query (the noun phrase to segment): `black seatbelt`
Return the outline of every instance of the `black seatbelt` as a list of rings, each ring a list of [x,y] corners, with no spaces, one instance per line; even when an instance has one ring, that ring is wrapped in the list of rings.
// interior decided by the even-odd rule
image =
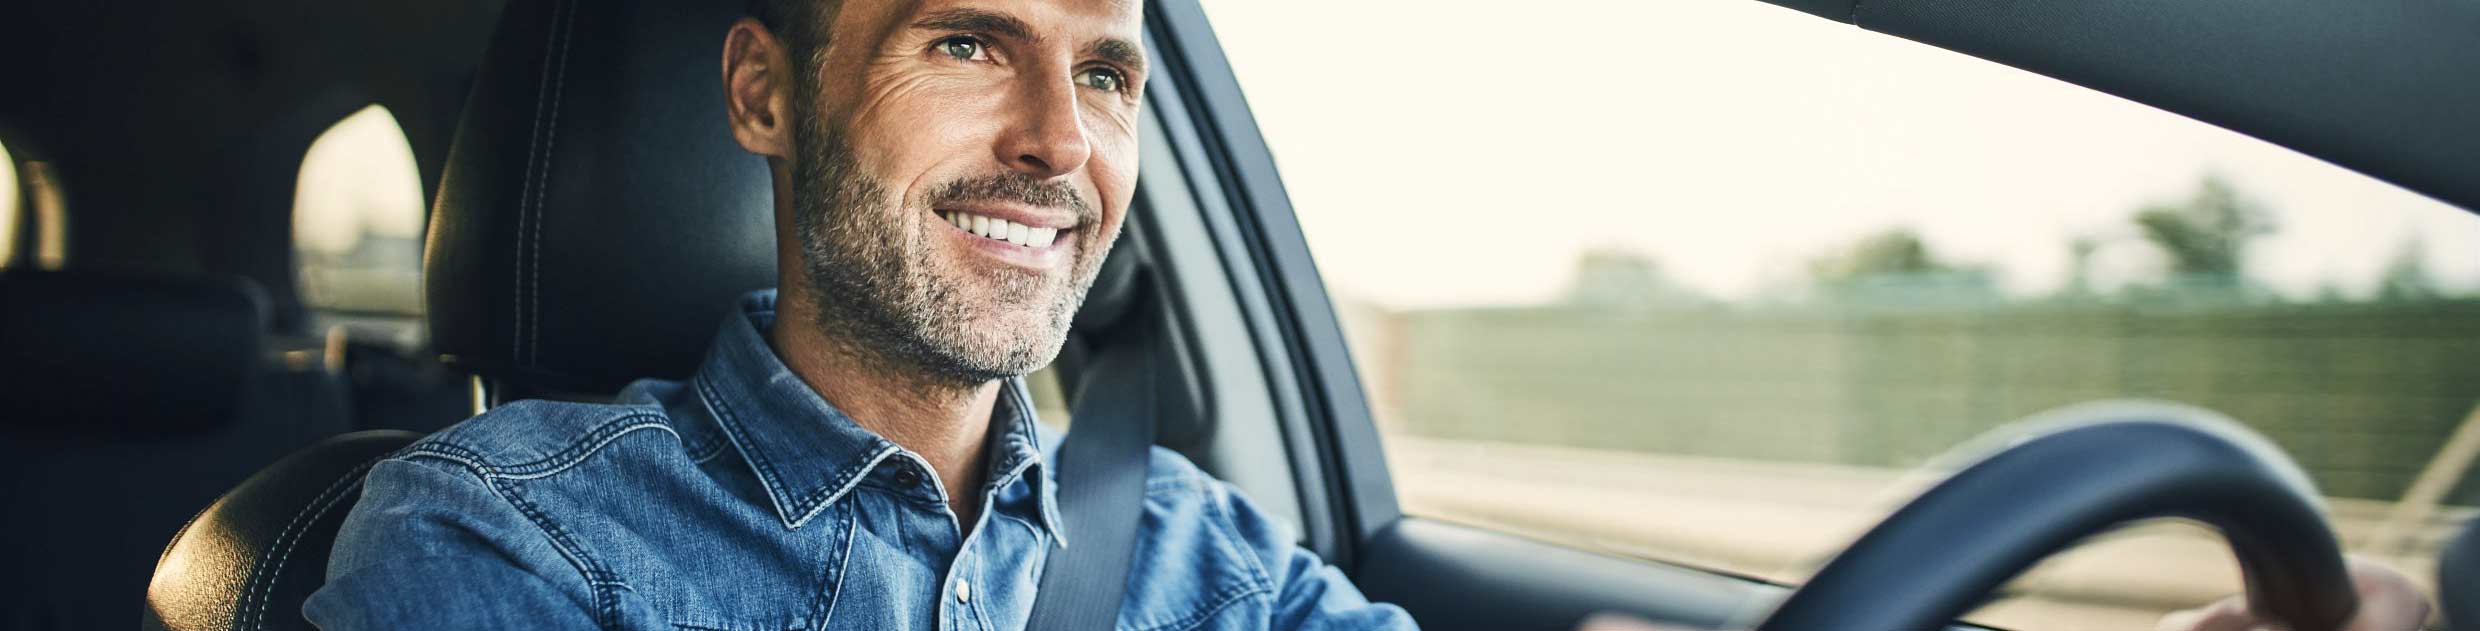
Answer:
[[[1055,476],[1068,544],[1064,549],[1054,549],[1044,569],[1027,626],[1028,631],[1091,631],[1112,629],[1125,595],[1145,493],[1145,480],[1159,415],[1158,374],[1169,366],[1160,359],[1168,352],[1157,314],[1139,311],[1127,338],[1086,366],[1071,418],[1072,428],[1059,449]]]

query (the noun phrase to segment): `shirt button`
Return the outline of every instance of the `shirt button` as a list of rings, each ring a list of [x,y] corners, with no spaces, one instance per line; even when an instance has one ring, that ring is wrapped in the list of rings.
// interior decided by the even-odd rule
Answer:
[[[893,482],[899,486],[904,487],[909,487],[917,485],[920,481],[919,474],[910,468],[899,465],[893,476]]]
[[[959,603],[969,603],[971,590],[969,582],[961,579],[957,583],[955,589],[955,597]]]

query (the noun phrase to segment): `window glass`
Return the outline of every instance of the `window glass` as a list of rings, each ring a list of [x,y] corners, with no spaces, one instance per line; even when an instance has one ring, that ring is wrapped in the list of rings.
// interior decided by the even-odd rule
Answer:
[[[20,211],[26,214],[25,221],[34,230],[32,260],[37,269],[57,270],[62,268],[67,258],[68,217],[66,210],[66,197],[55,169],[48,161],[30,160],[18,165],[17,181],[22,193]]]
[[[304,301],[325,318],[388,327],[400,336],[418,335],[418,326],[401,326],[420,313],[421,233],[425,223],[424,200],[414,156],[395,118],[385,109],[374,104],[346,117],[318,137],[304,155],[294,200],[294,239]]]
[[[1336,298],[1408,512],[1599,549],[1796,583],[1940,473],[1929,466],[1975,437],[2037,412],[2100,398],[2168,399],[2221,411],[2272,437],[2313,475],[2349,548],[2430,582],[2440,540],[2472,513],[2480,488],[2457,488],[2469,458],[2438,457],[2457,430],[2479,431],[2480,217],[2261,141],[2065,83],[1752,1],[1652,3],[1574,0],[1510,11],[1459,11],[1413,1],[1210,0],[1208,8],[1281,169],[1324,278]],[[2237,569],[2211,532],[2163,521],[2116,532],[2051,559],[1973,618],[2018,629],[2151,628],[2158,615],[2238,591]]]
[[[20,192],[15,162],[4,144],[0,144],[0,268],[7,268],[15,259],[16,245],[18,241]]]
[[[1025,376],[1029,397],[1034,405],[1034,413],[1039,422],[1054,430],[1063,432],[1070,424],[1071,418],[1066,403],[1066,398],[1058,378],[1056,364],[1045,366]]]

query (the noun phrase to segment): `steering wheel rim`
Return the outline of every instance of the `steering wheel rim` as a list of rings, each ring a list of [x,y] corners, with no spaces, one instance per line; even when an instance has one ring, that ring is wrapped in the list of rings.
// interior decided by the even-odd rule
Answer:
[[[1838,555],[1755,627],[1761,631],[1824,629],[1903,631],[1942,628],[2034,563],[2112,526],[2140,519],[2171,516],[2196,520],[2221,532],[2239,561],[2251,610],[2300,631],[2335,629],[2354,615],[2358,602],[2335,535],[2322,516],[2321,501],[2303,472],[2266,439],[2219,414],[2191,406],[2145,401],[2115,401],[2070,406],[2034,417],[2035,434],[1966,467],[1901,508]]]

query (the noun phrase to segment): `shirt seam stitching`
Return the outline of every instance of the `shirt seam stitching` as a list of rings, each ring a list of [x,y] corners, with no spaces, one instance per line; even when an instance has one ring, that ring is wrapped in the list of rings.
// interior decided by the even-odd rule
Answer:
[[[1199,490],[1204,496],[1204,509],[1213,513],[1207,521],[1218,551],[1225,556],[1236,559],[1249,573],[1249,582],[1215,604],[1201,609],[1196,613],[1166,622],[1148,623],[1133,631],[1161,631],[1192,628],[1234,602],[1249,595],[1273,592],[1274,588],[1270,575],[1258,560],[1235,543],[1239,538],[1237,528],[1225,503],[1226,495],[1213,493],[1209,482],[1184,475],[1174,480],[1189,488]]]
[[[536,479],[556,474],[598,454],[621,435],[641,429],[653,428],[662,430],[681,440],[680,434],[670,426],[669,420],[658,412],[635,410],[621,413],[601,421],[552,454],[525,462],[507,465],[490,464],[479,450],[456,442],[453,437],[441,437],[419,443],[408,449],[408,453],[448,449],[473,458],[476,462],[466,464],[488,468],[492,476],[509,479]]]
[[[983,631],[994,631],[990,617],[983,607],[983,603],[988,600],[989,589],[989,582],[983,580],[984,598],[968,598],[968,606],[976,617],[977,626]],[[985,576],[977,570],[983,565],[980,559],[976,559],[973,565],[974,569],[967,572],[979,578]]]
[[[736,415],[712,390],[711,379],[702,371],[692,381],[693,388],[714,417],[728,441],[742,452],[744,459],[757,475],[780,519],[788,528],[794,527],[786,495],[781,489],[779,478],[771,462],[745,440]]]
[[[820,630],[829,627],[848,576],[851,557],[851,549],[857,536],[857,513],[849,509],[845,511],[844,543],[842,551],[835,562],[832,583],[820,587],[828,591],[828,598],[816,625]]]
[[[588,440],[594,441],[589,445],[582,441],[561,453],[544,459],[544,461],[559,460],[557,464],[547,467],[540,471],[517,471],[538,467],[542,461],[510,467],[499,477],[507,479],[530,480],[551,477],[575,467],[598,454],[606,447],[620,438],[641,429],[658,429],[678,439],[680,435],[657,417],[646,415],[630,415],[602,425],[588,435]],[[616,424],[631,420],[647,421],[632,424],[612,429]],[[570,449],[580,451],[575,456],[563,458]]]
[[[1201,608],[1194,613],[1170,621],[1150,624],[1133,628],[1129,631],[1167,631],[1173,629],[1193,629],[1200,625],[1233,604],[1253,596],[1271,594],[1271,588],[1263,585],[1251,585],[1238,590],[1229,592],[1211,605]]]
[[[405,457],[408,461],[417,457],[429,457],[462,465],[496,496],[534,524],[579,575],[588,588],[597,610],[598,626],[610,629],[617,612],[617,596],[612,587],[626,585],[577,545],[562,527],[530,502],[523,499],[515,486],[501,483],[504,478],[498,475],[498,468],[491,465],[477,453],[452,444],[440,443],[423,443],[410,449]]]
[[[1253,555],[1234,543],[1243,539],[1238,533],[1237,524],[1229,505],[1229,492],[1210,483],[1200,482],[1208,489],[1207,508],[1215,513],[1216,519],[1210,520],[1216,528],[1219,544],[1225,547],[1225,552],[1239,557],[1244,565],[1249,568],[1260,586],[1272,588],[1271,572]]]

